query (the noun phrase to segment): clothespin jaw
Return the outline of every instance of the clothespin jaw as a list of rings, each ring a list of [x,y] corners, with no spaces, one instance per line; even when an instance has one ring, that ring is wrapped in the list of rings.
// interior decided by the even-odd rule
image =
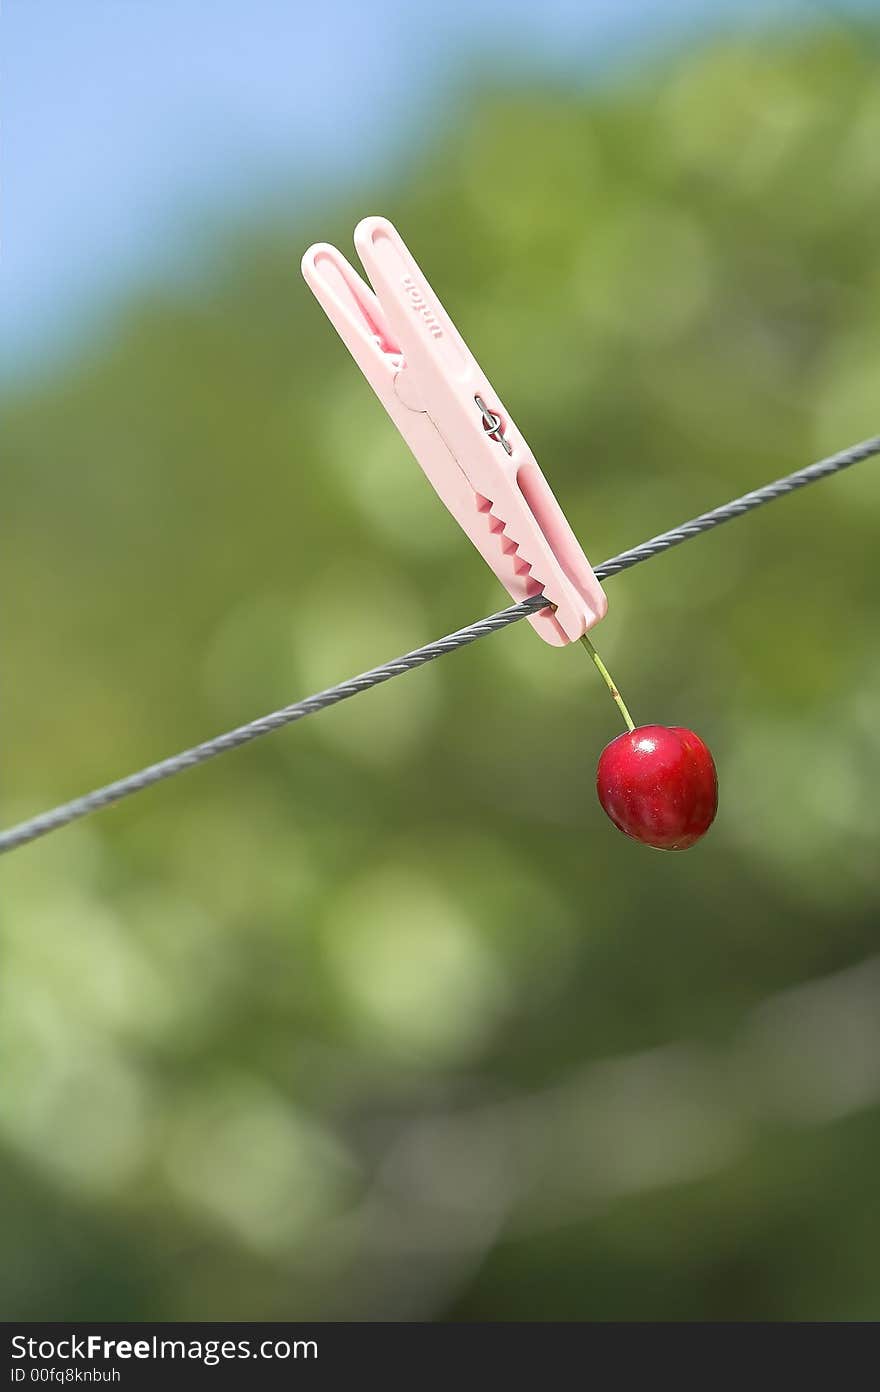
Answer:
[[[373,287],[372,291],[335,248],[320,243],[307,250],[301,267],[308,283],[440,497],[515,601],[543,593],[549,605],[529,618],[542,639],[557,646],[577,640],[606,614],[607,598],[531,452],[393,226],[383,218],[364,219],[355,231],[355,244]]]

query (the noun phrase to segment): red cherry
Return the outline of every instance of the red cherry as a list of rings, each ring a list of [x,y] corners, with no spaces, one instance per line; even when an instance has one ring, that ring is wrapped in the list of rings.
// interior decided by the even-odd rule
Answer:
[[[646,725],[620,735],[602,750],[597,771],[597,792],[603,808],[614,824],[625,834],[658,849],[679,850],[689,848],[707,832],[717,812],[717,774],[708,746],[693,732],[685,728]]]

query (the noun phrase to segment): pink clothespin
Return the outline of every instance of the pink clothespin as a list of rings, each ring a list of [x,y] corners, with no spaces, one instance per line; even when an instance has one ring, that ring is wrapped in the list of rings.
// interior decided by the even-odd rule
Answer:
[[[385,219],[373,217],[361,221],[355,232],[354,243],[376,293],[370,290],[337,249],[323,243],[312,246],[303,257],[303,274],[439,496],[515,601],[543,592],[551,605],[529,618],[539,635],[554,646],[577,640],[606,614],[607,599],[536,461],[393,226]]]

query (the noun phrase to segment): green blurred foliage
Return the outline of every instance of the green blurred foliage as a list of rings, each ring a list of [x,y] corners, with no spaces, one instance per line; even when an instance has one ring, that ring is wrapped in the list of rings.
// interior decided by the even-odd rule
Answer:
[[[21,851],[4,863],[0,987],[0,1307],[7,1318],[749,1318],[876,1317],[880,1303],[880,972],[878,958],[880,479],[871,463],[609,582],[610,613],[598,640],[637,718],[693,725],[717,753],[722,809],[709,840],[687,856],[655,855],[617,835],[596,806],[593,767],[617,717],[582,652],[546,649],[526,624]],[[297,255],[312,239],[347,240],[360,214],[392,215],[527,436],[594,561],[878,428],[880,87],[872,38],[830,31],[747,46],[728,41],[585,95],[537,88],[468,99],[394,184],[206,245],[199,277],[134,298],[98,345],[2,401],[6,821],[66,797],[405,650],[503,604],[505,597],[439,504],[298,277]]]

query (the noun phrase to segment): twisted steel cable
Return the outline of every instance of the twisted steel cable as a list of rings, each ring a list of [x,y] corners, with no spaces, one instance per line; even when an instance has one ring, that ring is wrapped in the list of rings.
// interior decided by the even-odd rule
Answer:
[[[545,606],[541,595],[514,605],[393,660],[304,699],[263,716],[28,819],[0,833],[1,855],[184,771],[363,692],[512,625]],[[831,476],[867,458],[880,454],[880,435],[868,439],[763,486],[608,559],[594,569],[602,581],[701,534],[812,483]]]

